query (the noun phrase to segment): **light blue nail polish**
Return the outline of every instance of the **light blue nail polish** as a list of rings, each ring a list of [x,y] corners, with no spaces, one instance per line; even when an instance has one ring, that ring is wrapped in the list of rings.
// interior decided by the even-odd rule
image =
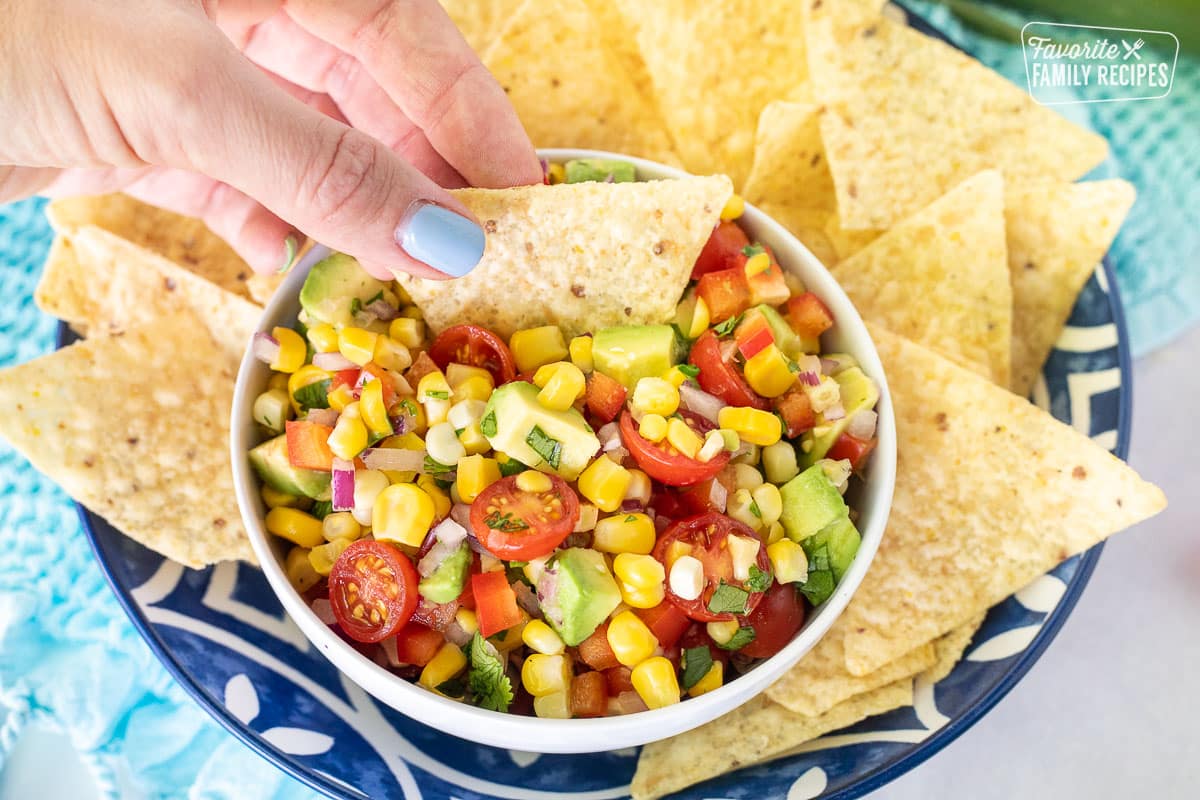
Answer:
[[[427,201],[417,201],[408,211],[396,232],[396,241],[409,256],[453,277],[463,277],[478,264],[484,253],[485,243],[485,232],[474,222],[452,211]]]

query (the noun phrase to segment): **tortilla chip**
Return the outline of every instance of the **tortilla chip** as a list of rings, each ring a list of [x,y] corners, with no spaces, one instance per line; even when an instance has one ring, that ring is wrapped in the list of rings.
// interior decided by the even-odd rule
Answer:
[[[932,666],[936,661],[935,645],[931,643],[924,644],[866,676],[856,676],[849,673],[845,665],[844,632],[836,629],[828,632],[814,648],[765,693],[770,699],[796,713],[811,717],[822,714],[845,700],[903,679],[912,677]]]
[[[812,87],[818,101],[830,111],[821,117],[822,138],[837,191],[837,209],[846,228],[885,229],[927,205],[960,182],[985,169],[998,168],[1011,180],[1047,177],[1073,181],[1106,158],[1106,141],[1033,101],[1025,91],[952,46],[866,10],[831,2],[811,5],[806,33]]]
[[[182,307],[171,324],[156,322],[129,328],[119,335],[91,338],[0,373],[0,406],[8,411],[0,417],[0,435],[73,497],[136,541],[186,566],[199,567],[226,559],[254,560],[236,502],[229,459],[228,424],[236,371],[212,356],[217,344],[207,335],[203,321]]]
[[[483,53],[498,36],[518,7],[522,4],[522,0],[438,0],[476,54]]]
[[[226,242],[211,231],[201,220],[181,215],[144,203],[124,194],[93,195],[57,199],[46,207],[47,218],[58,233],[71,238],[81,228],[88,225],[96,226],[175,263],[230,292],[249,299],[268,297],[284,276],[260,276],[254,281],[262,287],[270,287],[269,291],[252,293],[248,284],[254,272]]]
[[[436,333],[452,324],[469,322],[489,328],[507,339],[517,329],[556,323],[567,337],[612,325],[658,323],[670,320],[695,262],[732,190],[725,175],[699,178],[625,183],[588,183],[528,186],[502,190],[464,189],[453,192],[483,223],[488,232],[486,251],[480,264],[467,276],[450,281],[421,280],[404,275],[399,279]]]
[[[920,680],[929,684],[935,684],[949,675],[960,660],[986,616],[986,611],[978,615],[965,624],[959,626],[934,640],[935,662],[919,676]]]
[[[1110,246],[1137,194],[1133,186],[1121,179],[1073,184],[1053,181],[1035,181],[1005,188],[1008,254],[1013,292],[1012,390],[1021,396],[1028,396],[1049,353],[1059,337],[1082,288]]]
[[[829,732],[850,726],[868,717],[911,704],[913,696],[911,679],[907,679],[842,702],[819,717],[806,717],[795,714],[760,695],[733,711],[696,729],[665,740],[648,744],[642,749],[631,787],[633,800],[652,800],[733,770],[768,760]]]
[[[887,374],[897,423],[897,481],[888,526],[870,570],[836,625],[845,628],[846,665],[853,675],[867,675],[917,646],[962,625],[1067,558],[1162,510],[1167,502],[1161,491],[1090,439],[1022,399],[914,343],[872,325],[872,334]]]
[[[624,19],[619,8],[609,0],[584,0],[591,12],[595,27],[593,34],[600,38],[619,61],[631,80],[635,91],[644,99],[654,104],[657,112],[657,106],[653,86],[646,63],[639,48],[635,37],[631,35],[625,26]]]
[[[686,168],[697,173],[726,172],[739,186],[750,168],[759,113],[772,100],[791,99],[806,76],[801,0],[736,0],[720,3],[697,3],[692,0],[662,0],[650,4],[636,0],[618,0],[615,4],[624,18],[624,31],[635,39],[653,83],[658,106]]]
[[[1012,297],[1005,245],[1003,181],[998,171],[987,171],[974,176],[910,218],[891,229],[855,255],[831,267],[832,272],[865,319],[925,345],[1006,387],[1009,383],[1012,328]]]
[[[158,321],[164,328],[178,326],[177,315],[190,310],[220,347],[223,355],[212,354],[208,357],[224,369],[236,369],[253,333],[262,309],[240,296],[234,295],[164,258],[97,227],[88,225],[77,229],[70,243],[61,242],[53,247],[34,297],[40,309],[71,324],[74,329],[87,335],[114,333]]]
[[[569,147],[599,149],[673,163],[679,163],[662,120],[650,99],[639,94],[617,55],[611,52],[597,32],[597,23],[583,0],[561,0],[550,14],[540,0],[526,0],[483,57],[483,61],[507,93],[534,145],[541,147]]]

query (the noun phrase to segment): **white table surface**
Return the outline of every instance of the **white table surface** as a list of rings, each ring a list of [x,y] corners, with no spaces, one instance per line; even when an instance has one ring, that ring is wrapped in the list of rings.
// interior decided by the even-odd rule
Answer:
[[[980,722],[928,762],[871,795],[872,800],[1004,800],[1152,798],[1162,800],[1200,796],[1200,467],[1200,425],[1193,420],[1200,401],[1200,329],[1135,364],[1135,397],[1131,464],[1166,491],[1172,506],[1161,516],[1118,536],[1107,545],[1092,580],[1055,641],[1023,681]],[[27,733],[0,776],[0,799],[89,800],[97,795],[68,743],[55,735],[35,730]]]

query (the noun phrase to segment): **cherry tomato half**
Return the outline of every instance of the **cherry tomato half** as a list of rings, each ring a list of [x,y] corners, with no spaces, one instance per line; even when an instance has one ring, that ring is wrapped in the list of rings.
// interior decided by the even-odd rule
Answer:
[[[727,269],[744,264],[745,258],[741,250],[749,244],[748,237],[739,225],[732,221],[722,221],[714,229],[697,259],[692,271],[691,278],[695,280],[708,273]]]
[[[743,620],[743,624],[748,625],[755,630],[755,639],[737,652],[755,658],[766,658],[774,655],[790,642],[805,621],[805,607],[793,584],[781,584],[775,583],[768,590],[759,605]]]
[[[621,416],[620,429],[622,441],[639,467],[652,478],[670,486],[690,486],[712,477],[722,470],[730,458],[730,454],[724,450],[707,462],[702,462],[681,453],[665,440],[656,444],[642,437],[630,413],[626,410]],[[680,416],[702,437],[714,427],[704,418],[686,411],[679,411]]]
[[[483,490],[471,505],[470,519],[473,532],[484,548],[497,557],[506,560],[530,560],[549,554],[572,532],[579,518],[580,510],[578,497],[566,482],[556,476],[546,475],[551,485],[549,490],[542,492],[526,492],[517,485],[519,474],[498,480]]]
[[[708,330],[699,337],[692,347],[688,362],[700,369],[697,380],[703,390],[718,397],[728,405],[737,406],[750,406],[764,410],[770,406],[766,400],[753,391],[743,377],[732,364],[722,358],[719,340],[713,330]]]
[[[726,540],[732,535],[759,540],[749,527],[718,512],[709,512],[676,522],[660,536],[652,555],[663,564],[669,575],[675,557],[686,554],[700,561],[703,567],[704,585],[698,598],[690,600],[679,597],[667,586],[666,599],[673,603],[692,619],[699,622],[728,621],[754,612],[764,593],[745,590],[744,583],[733,577],[733,564]],[[742,614],[709,611],[709,606],[714,593],[722,583],[749,592]],[[756,565],[762,572],[769,572],[770,566],[765,547],[759,546]]]
[[[445,329],[434,341],[428,351],[431,358],[443,371],[450,362],[487,369],[492,375],[497,385],[511,381],[516,377],[515,361],[507,345],[493,333],[481,327],[468,324],[460,324]]]
[[[342,630],[356,641],[374,643],[393,635],[408,623],[417,605],[419,576],[411,561],[399,548],[386,542],[371,540],[360,540],[350,544],[337,559],[329,577],[329,599],[335,616]]]

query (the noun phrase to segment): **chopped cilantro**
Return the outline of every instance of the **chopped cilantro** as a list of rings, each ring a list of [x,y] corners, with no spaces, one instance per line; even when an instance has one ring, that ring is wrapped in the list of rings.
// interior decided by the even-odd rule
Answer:
[[[700,368],[692,364],[681,364],[677,367],[683,374],[689,378],[696,378],[700,372]]]
[[[384,433],[369,432],[368,439],[368,447],[372,447],[376,444],[392,435],[391,431]]]
[[[442,390],[425,391],[425,397],[442,400],[449,400],[449,392]]]
[[[328,514],[332,513],[333,510],[331,501],[316,501],[313,505],[309,512],[310,514],[318,519],[323,520]]]
[[[748,510],[758,519],[762,519],[762,513],[756,501],[752,500]]]
[[[716,326],[713,330],[718,337],[722,337],[730,335],[741,321],[743,315],[739,314],[728,319]]]
[[[383,299],[383,293],[381,289],[374,295],[366,301],[363,305],[369,305],[375,302]]]
[[[762,253],[766,252],[764,247],[760,244],[756,243],[755,244],[747,245],[742,248],[742,254],[749,258]]]
[[[356,297],[350,301],[350,310],[351,316],[357,316],[361,312],[363,305],[362,300]]]
[[[506,477],[517,474],[527,469],[526,465],[514,459],[510,458],[499,465],[499,469],[502,476]]]
[[[461,676],[452,678],[437,686],[436,691],[442,694],[455,699],[460,699],[465,696],[467,687]]]
[[[493,511],[483,519],[488,528],[508,533],[516,532],[528,529],[528,524],[519,519],[513,519],[511,512],[500,514],[499,511]]]
[[[743,586],[750,592],[765,592],[770,586],[772,582],[772,575],[770,571],[765,571],[758,568],[756,564],[749,567],[749,578],[743,582]]]
[[[683,669],[681,687],[686,691],[694,686],[707,675],[713,664],[711,653],[707,646],[702,645],[697,647],[685,649],[682,654],[681,665]]]
[[[507,562],[510,567],[524,567],[528,565],[528,561],[515,560]]]
[[[406,398],[400,401],[400,405],[404,412],[410,416],[415,417],[419,414],[419,410],[415,402],[411,399]]]
[[[788,368],[791,373],[798,373],[801,371],[798,363],[788,358],[787,364]]]
[[[301,387],[295,391],[294,396],[296,402],[302,410],[329,408],[328,391],[331,384],[331,379],[324,379]]]
[[[465,428],[456,428],[454,432],[456,437],[461,437],[462,434],[465,430]]]
[[[741,626],[727,642],[723,644],[718,643],[718,646],[726,650],[738,650],[755,640],[756,634],[753,628],[748,626]]]
[[[495,414],[494,410],[487,413],[480,422],[480,431],[485,436],[495,436],[498,430]]]
[[[535,425],[530,431],[525,440],[532,450],[536,453],[553,468],[557,469],[561,464],[562,443],[546,434],[541,428]]]
[[[426,455],[424,459],[423,472],[432,475],[444,475],[455,471],[456,467],[443,464],[432,459],[430,456]]]
[[[636,514],[630,514],[625,518],[624,522],[628,523],[637,521],[638,518]]]
[[[714,614],[731,613],[739,615],[745,614],[749,593],[745,590],[722,581],[718,587],[713,593],[708,604],[708,611]]]
[[[472,693],[474,704],[489,710],[506,712],[513,699],[513,693],[511,683],[505,672],[504,665],[495,648],[476,631],[469,646],[469,660],[468,685]]]
[[[829,558],[827,546],[823,545],[814,550],[808,557],[808,574],[805,582],[798,586],[799,591],[804,595],[807,600],[815,606],[825,601],[833,592],[836,586]]]

